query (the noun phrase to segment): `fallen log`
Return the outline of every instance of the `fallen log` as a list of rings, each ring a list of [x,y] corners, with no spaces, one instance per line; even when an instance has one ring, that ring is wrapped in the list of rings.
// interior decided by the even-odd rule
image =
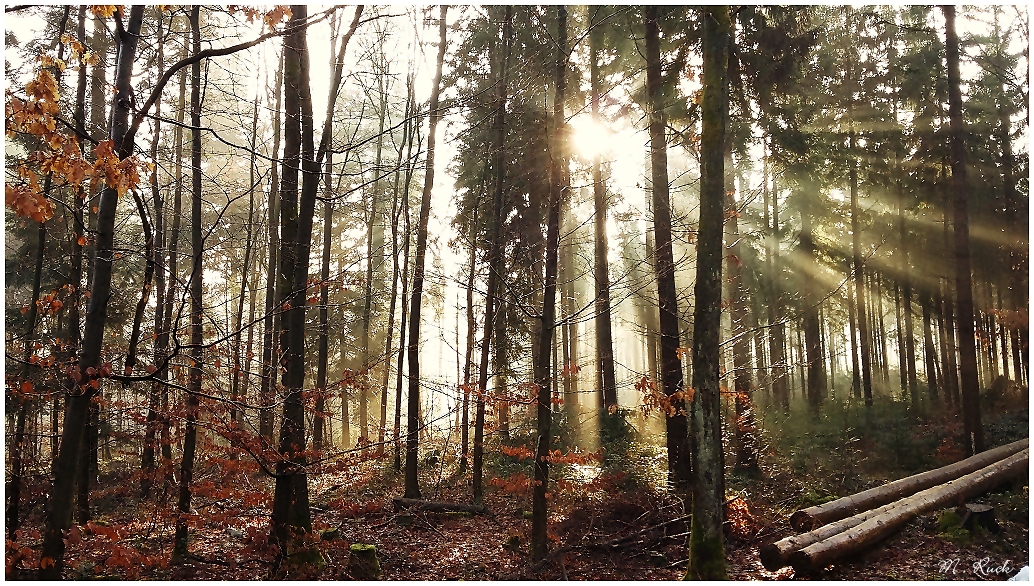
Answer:
[[[394,498],[393,500],[396,511],[406,508],[413,508],[420,510],[434,512],[465,512],[475,514],[491,515],[491,511],[487,507],[480,505],[428,501],[419,499],[399,498]]]
[[[790,536],[775,542],[764,545],[759,549],[759,557],[762,564],[768,571],[775,571],[789,564],[790,556],[797,551],[814,543],[824,540],[862,523],[872,517],[883,513],[898,505],[897,501],[884,506],[859,513],[853,516],[820,527],[807,532]]]
[[[954,464],[911,476],[823,504],[796,511],[790,518],[790,525],[797,531],[809,531],[831,522],[846,518],[861,512],[890,503],[918,492],[944,483],[983,468],[1010,456],[1028,447],[1029,439],[1023,439],[970,457]]]
[[[942,485],[927,489],[899,501],[890,509],[871,517],[859,524],[831,537],[808,546],[790,555],[790,561],[797,573],[805,574],[826,566],[837,558],[859,551],[888,536],[917,516],[950,505],[960,504],[969,498],[987,491],[1016,477],[1027,474],[1029,462],[1029,450],[1025,449],[1020,452],[959,478],[949,481]]]

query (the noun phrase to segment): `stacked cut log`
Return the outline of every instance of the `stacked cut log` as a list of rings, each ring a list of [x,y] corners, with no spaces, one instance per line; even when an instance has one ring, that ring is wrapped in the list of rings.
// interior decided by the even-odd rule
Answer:
[[[760,551],[761,562],[768,570],[776,570],[790,563],[798,573],[807,573],[823,567],[838,558],[861,550],[883,539],[919,515],[948,506],[958,505],[973,497],[1020,476],[1026,476],[1029,456],[1028,438],[982,453],[952,465],[915,475],[821,505],[798,511],[791,518],[791,526],[803,533],[763,546]]]

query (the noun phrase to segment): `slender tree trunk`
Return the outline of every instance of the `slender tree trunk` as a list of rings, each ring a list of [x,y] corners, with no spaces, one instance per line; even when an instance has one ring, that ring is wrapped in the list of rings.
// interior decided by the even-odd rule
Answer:
[[[947,370],[946,390],[952,395],[954,402],[959,408],[963,407],[960,394],[955,325],[955,312],[953,280],[951,276],[954,270],[948,263],[948,273],[945,277],[944,312],[946,320],[947,355],[945,359]],[[953,246],[950,236],[948,210],[950,206],[949,195],[945,191],[945,204],[943,221],[945,254],[948,258],[952,254]]]
[[[265,445],[271,445],[274,427],[274,415],[273,408],[277,367],[279,363],[278,338],[275,334],[280,328],[281,309],[275,307],[277,271],[279,261],[280,245],[278,228],[280,221],[280,207],[278,166],[274,161],[270,171],[271,175],[267,207],[268,213],[268,253],[266,279],[262,369],[260,391],[260,435]],[[273,146],[271,155],[275,160],[279,153],[281,137],[281,116],[283,89],[284,52],[281,56],[274,82],[275,104],[273,112]]]
[[[1000,335],[1001,351],[1000,355],[1002,364],[1002,371],[1003,375],[1007,380],[1010,379],[1009,362],[1007,347],[1008,332],[1005,324],[1003,320],[999,318],[998,323],[998,334]],[[1002,297],[1001,287],[996,287],[998,316],[1001,316],[1005,308]]]
[[[826,394],[826,381],[822,358],[823,354],[819,329],[819,308],[820,300],[815,290],[816,284],[809,278],[805,286],[803,318],[803,326],[806,346],[807,378],[807,400],[813,415],[817,416]],[[801,216],[802,227],[800,237],[800,249],[806,263],[815,263],[815,248],[812,233],[810,212],[802,211]],[[863,290],[856,280],[856,304],[861,306],[863,297]],[[864,364],[869,349],[863,345],[861,352],[863,360],[863,394],[864,392]],[[859,324],[865,324],[864,316],[859,312]]]
[[[476,273],[476,258],[477,244],[475,235],[477,220],[477,213],[480,197],[476,197],[475,203],[472,207],[467,233],[470,246],[470,255],[468,269],[468,279],[466,285],[466,340],[463,369],[463,375],[460,421],[461,443],[461,454],[459,462],[460,471],[465,472],[467,468],[467,462],[469,450],[469,405],[471,385],[471,373],[472,355],[475,342],[475,336],[476,322],[473,303],[473,290]],[[458,313],[457,315],[457,335],[458,333]]]
[[[90,405],[98,379],[94,373],[100,366],[100,356],[110,294],[115,222],[118,194],[115,189],[106,187],[101,192],[97,215],[96,258],[92,272],[91,296],[87,311],[82,350],[79,357],[79,369],[72,371],[80,377],[76,382],[82,389],[82,393],[70,395],[67,399],[60,449],[54,471],[54,481],[48,498],[46,528],[41,553],[42,558],[50,558],[54,563],[41,570],[39,578],[43,580],[54,580],[60,578],[63,567],[64,542],[63,533],[69,526],[75,479]],[[119,47],[119,58],[116,72],[110,137],[114,144],[114,150],[121,159],[133,153],[133,140],[124,140],[128,135],[132,89],[130,83],[144,11],[142,6],[132,6]]]
[[[316,387],[317,396],[313,424],[313,446],[316,453],[324,449],[324,429],[326,405],[327,379],[329,352],[329,330],[328,326],[329,312],[329,290],[331,243],[333,236],[333,217],[334,211],[332,183],[333,153],[328,153],[325,166],[324,187],[328,198],[323,204],[324,220],[323,224],[319,312]]]
[[[8,504],[6,513],[8,536],[13,538],[21,523],[20,510],[20,500],[26,443],[26,420],[31,403],[35,403],[32,397],[41,394],[39,390],[32,392],[33,385],[43,385],[42,377],[32,377],[33,371],[37,369],[30,366],[30,357],[34,354],[37,332],[36,328],[47,234],[47,223],[39,221],[31,295],[27,313],[27,329],[24,339],[24,365],[21,373],[22,385],[28,384],[28,388],[21,386],[8,391],[8,396],[16,400],[11,403],[17,405],[16,427],[13,446],[11,452],[11,467],[10,478],[6,487]],[[44,198],[50,195],[51,182],[52,175],[48,174],[44,182]],[[67,22],[70,7],[66,7],[62,30]],[[63,42],[58,56],[63,55]]]
[[[359,397],[359,439],[365,444],[369,439],[369,397],[373,379],[372,372],[373,367],[370,363],[371,349],[370,331],[373,314],[374,280],[380,285],[382,281],[382,268],[384,260],[383,247],[383,225],[381,208],[383,196],[381,191],[382,159],[385,121],[387,112],[387,96],[384,86],[384,75],[378,75],[379,119],[374,165],[372,170],[374,177],[371,188],[370,203],[370,212],[367,235],[367,266],[365,286],[365,299],[361,340],[363,373]]]
[[[389,314],[389,320],[385,350],[385,365],[381,388],[380,403],[380,421],[378,429],[378,439],[377,456],[383,456],[385,449],[385,437],[387,426],[388,385],[390,377],[390,358],[392,351],[395,313],[398,300],[398,281],[400,273],[398,231],[399,217],[402,207],[399,197],[408,198],[408,188],[404,195],[400,193],[404,150],[408,139],[410,108],[408,97],[405,108],[402,140],[399,144],[397,155],[397,162],[394,175],[391,230],[392,248],[392,281]],[[405,293],[402,297],[403,313],[405,304]],[[395,409],[398,410],[398,402]],[[401,371],[401,362],[399,366]]]
[[[350,28],[341,41],[330,85],[325,118],[318,150],[314,149],[314,126],[310,85],[310,70],[306,28],[300,28],[285,38],[285,103],[286,109],[284,173],[280,183],[282,246],[277,303],[287,309],[282,319],[281,345],[284,349],[285,367],[282,382],[285,389],[271,521],[273,541],[280,547],[274,569],[276,575],[282,561],[298,553],[312,551],[311,533],[312,529],[306,471],[305,434],[305,411],[302,397],[305,374],[305,323],[314,214],[324,158],[330,147],[333,114],[341,83],[345,48],[357,28],[363,7],[358,6]],[[307,19],[307,5],[294,5],[290,24],[296,26]],[[299,195],[297,170],[301,167],[303,177]]]
[[[167,368],[163,368],[166,358],[169,335],[168,330],[163,328],[163,318],[166,306],[173,301],[167,296],[169,286],[166,280],[165,247],[165,206],[158,182],[157,165],[151,169],[150,184],[155,212],[153,258],[156,299],[154,330],[153,365],[162,372],[162,379],[167,372]],[[156,438],[160,397],[163,387],[157,379],[152,384],[148,394],[148,406],[145,425],[145,439],[142,452],[141,465],[142,474],[141,483],[141,498],[149,498],[154,479]],[[157,162],[160,128],[161,100],[155,103],[154,138],[152,142],[151,159]],[[165,71],[163,43],[159,42],[158,47],[158,70]],[[80,69],[81,84],[85,86],[85,68]],[[180,126],[175,131],[178,137],[183,132]],[[169,281],[175,280],[175,276],[170,274]],[[159,32],[162,24],[162,18],[159,18]],[[76,322],[78,322],[78,314],[76,310]],[[76,278],[76,287],[80,282]]]
[[[545,277],[542,299],[541,325],[536,343],[538,360],[535,365],[533,381],[537,389],[537,402],[536,449],[534,467],[533,508],[530,552],[533,560],[539,561],[547,554],[547,507],[546,494],[548,490],[552,416],[551,401],[552,374],[550,351],[553,344],[555,326],[559,239],[563,193],[568,187],[565,183],[567,167],[565,105],[567,55],[567,8],[562,5],[557,7],[557,48],[555,74],[555,91],[552,117],[554,136],[550,167],[550,185],[544,265]]]
[[[723,540],[724,462],[721,435],[721,407],[719,381],[719,334],[721,314],[722,239],[725,193],[723,156],[728,114],[728,80],[726,76],[729,43],[733,28],[727,5],[703,8],[703,84],[701,104],[702,133],[701,137],[700,228],[697,252],[697,274],[695,290],[693,358],[693,386],[696,395],[691,404],[691,431],[693,490],[691,535],[689,541],[689,562],[686,575],[687,579],[722,580],[727,579]],[[656,8],[648,9],[655,17]]]
[[[852,250],[855,287],[855,303],[858,319],[860,339],[862,390],[866,406],[871,406],[873,402],[872,389],[872,369],[870,349],[871,345],[870,330],[867,320],[866,299],[864,285],[864,266],[862,262],[860,243],[860,232],[858,196],[857,161],[855,157],[855,133],[852,127],[849,136],[849,148],[851,155],[849,171],[851,208]],[[849,109],[853,124],[853,99]],[[813,358],[809,355],[809,361]]]
[[[850,347],[851,355],[852,377],[852,392],[855,399],[859,399],[862,397],[861,388],[861,381],[858,356],[857,337],[857,329],[855,295],[855,287],[847,286],[847,300],[849,319],[849,331],[851,339]]]
[[[959,68],[959,42],[955,32],[955,6],[943,6],[945,21],[951,143],[951,164],[954,194],[954,214],[956,285],[960,356],[960,382],[964,428],[967,436],[966,454],[971,455],[985,450],[979,408],[979,390],[977,376],[973,299],[970,266],[968,203],[968,187],[966,183],[966,156],[963,134],[962,103]]]
[[[188,532],[186,518],[190,513],[192,492],[191,488],[195,456],[199,399],[202,384],[203,340],[202,318],[203,306],[203,255],[204,251],[202,218],[201,123],[200,107],[201,68],[199,60],[191,67],[191,141],[192,199],[191,225],[192,243],[192,266],[189,288],[191,300],[191,362],[186,400],[187,406],[173,553],[173,560],[181,560],[188,555]],[[201,51],[200,28],[199,22],[200,7],[193,6],[189,15],[192,51],[195,55]]]
[[[921,303],[923,319],[924,341],[924,364],[926,372],[929,398],[935,404],[939,401],[938,384],[935,367],[935,362],[936,350],[934,344],[931,325],[931,302],[929,294],[925,293],[921,297]]]
[[[670,408],[665,413],[668,462],[668,483],[684,495],[689,492],[690,468],[687,421],[683,393],[682,363],[678,356],[679,339],[674,260],[672,247],[671,222],[665,129],[666,119],[663,100],[660,93],[662,64],[660,54],[658,8],[650,7],[645,14],[647,75],[647,98],[650,103],[650,142],[654,229],[656,248],[655,270],[658,294],[662,388],[670,403]]]
[[[254,103],[250,145],[251,155],[249,170],[249,202],[248,221],[246,227],[246,234],[245,251],[242,266],[242,277],[234,328],[234,367],[231,385],[231,399],[230,422],[235,428],[238,421],[238,413],[236,403],[239,399],[243,366],[241,349],[242,339],[242,327],[246,292],[254,286],[249,286],[249,276],[251,272],[251,263],[253,244],[253,230],[255,199],[256,147],[258,125],[258,96],[256,92]]]
[[[439,109],[439,96],[446,45],[446,21],[447,5],[442,5],[440,9],[439,26],[439,43],[435,77],[432,83],[432,91],[429,104],[429,117],[428,143],[425,167],[425,176],[418,223],[417,242],[413,286],[410,307],[410,328],[408,337],[409,371],[409,385],[404,498],[420,498],[417,475],[418,421],[420,406],[420,369],[419,360],[420,314],[425,268],[425,259],[427,243],[427,232],[434,175],[435,132],[442,113]]]
[[[605,184],[602,173],[602,156],[598,151],[593,160],[592,168],[594,203],[594,227],[595,231],[594,248],[595,271],[594,275],[595,297],[596,357],[599,380],[602,386],[596,390],[602,395],[604,410],[617,405],[617,390],[615,374],[613,339],[611,324],[610,285],[606,223],[608,214],[608,204]],[[601,26],[597,26],[589,33],[590,51],[590,83],[592,115],[598,125],[600,122],[599,105],[601,90],[600,85],[599,54],[602,30]]]
[[[889,369],[887,343],[887,335],[884,310],[883,305],[883,291],[882,287],[884,280],[883,273],[877,274],[876,309],[877,324],[879,333],[878,342],[880,348],[881,368],[882,379],[885,384],[889,384]]]
[[[82,297],[82,284],[84,247],[79,238],[86,235],[83,207],[87,194],[84,186],[80,184],[71,203],[74,227],[69,239],[72,249],[69,280],[70,288],[67,304],[68,308],[66,357],[70,368],[73,364],[73,358],[81,353],[81,322],[80,305]],[[74,116],[77,133],[86,137],[86,124],[85,105],[87,70],[85,66],[79,68]],[[55,394],[53,406],[51,447],[52,471],[56,471],[59,431],[58,427],[59,409],[59,395]],[[78,17],[77,38],[85,39],[86,6],[80,6]],[[85,483],[87,496],[84,502],[88,506],[88,487],[89,467],[86,465],[86,474],[79,473],[80,483]],[[63,381],[63,388],[66,395],[75,391],[75,382],[69,378]],[[79,139],[80,154],[86,154],[86,141]],[[91,101],[98,101],[98,96],[91,95]]]
[[[769,307],[769,321],[772,326],[772,331],[769,339],[772,368],[772,384],[775,401],[785,414],[789,414],[789,391],[788,368],[786,358],[786,341],[782,294],[782,270],[779,257],[780,242],[779,231],[779,205],[775,179],[773,176],[772,203],[772,223],[768,238],[771,243],[770,267],[769,272],[771,296]]]
[[[488,369],[490,346],[493,330],[496,326],[496,306],[500,280],[503,276],[503,245],[500,230],[503,219],[503,202],[505,183],[505,110],[507,95],[507,80],[510,57],[512,28],[512,7],[507,5],[503,17],[503,47],[501,59],[496,59],[499,70],[494,76],[498,84],[495,118],[493,123],[496,135],[495,158],[496,183],[489,221],[489,270],[485,304],[484,333],[482,342],[476,400],[475,429],[473,452],[473,472],[472,489],[475,505],[483,501],[483,468],[485,412],[486,394],[488,390]],[[496,345],[501,342],[497,336]]]
[[[409,203],[410,188],[415,166],[413,155],[413,136],[419,134],[419,119],[411,119],[415,114],[415,108],[413,90],[413,72],[407,78],[407,110],[411,113],[407,117],[409,132],[407,139],[406,174],[402,207],[405,225],[404,232],[402,282],[402,312],[400,324],[400,339],[397,362],[394,425],[394,466],[396,471],[402,471],[401,453],[401,413],[404,359],[407,346],[408,288],[411,229],[411,221]]]

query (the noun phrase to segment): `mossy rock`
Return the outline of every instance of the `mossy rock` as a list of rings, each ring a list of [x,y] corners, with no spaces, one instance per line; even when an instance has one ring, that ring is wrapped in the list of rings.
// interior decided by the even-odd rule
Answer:
[[[337,539],[341,536],[338,528],[334,528],[320,532],[320,537],[321,541],[332,541]]]
[[[534,512],[525,510],[521,512],[524,519],[529,519],[529,520],[533,518],[533,513]]]
[[[520,547],[521,543],[521,536],[517,534],[511,534],[505,539],[504,546],[511,549],[516,549]]]
[[[374,580],[379,579],[381,572],[381,567],[377,555],[377,549],[375,545],[369,544],[353,543],[349,549],[348,570],[354,580]]]

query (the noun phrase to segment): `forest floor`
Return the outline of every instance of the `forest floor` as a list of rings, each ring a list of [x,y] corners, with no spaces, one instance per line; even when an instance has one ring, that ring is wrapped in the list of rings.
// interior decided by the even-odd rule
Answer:
[[[102,471],[101,488],[93,493],[93,522],[72,529],[67,542],[65,577],[77,579],[325,579],[350,579],[349,546],[355,543],[375,545],[384,580],[488,580],[537,578],[555,580],[676,580],[685,573],[688,527],[684,502],[660,488],[657,450],[638,455],[651,471],[606,472],[596,463],[569,463],[555,467],[549,526],[550,554],[545,564],[530,563],[527,541],[531,527],[526,459],[497,456],[487,459],[485,504],[492,514],[414,512],[395,508],[392,498],[402,495],[402,480],[387,458],[367,460],[309,477],[313,524],[323,558],[315,564],[284,568],[271,577],[274,550],[267,544],[272,483],[242,462],[212,459],[198,476],[190,536],[190,558],[171,564],[174,498],[141,501],[135,494],[136,479],[124,472]],[[790,567],[771,573],[760,565],[757,548],[789,534],[788,515],[814,498],[815,478],[798,474],[788,460],[771,457],[757,476],[727,475],[726,552],[730,580],[1004,579],[1016,573],[1029,559],[1028,485],[1025,478],[975,500],[994,505],[1001,532],[972,534],[953,526],[943,512],[927,514],[861,555],[838,562],[811,576],[796,576]],[[42,486],[36,486],[37,498],[22,528],[6,546],[6,578],[31,579],[38,564],[42,516]],[[460,474],[452,457],[422,461],[420,481],[424,499],[443,502],[470,503],[470,473]],[[228,478],[234,490],[216,488]],[[881,484],[885,478],[869,478],[866,483]],[[117,469],[128,469],[128,457]]]

